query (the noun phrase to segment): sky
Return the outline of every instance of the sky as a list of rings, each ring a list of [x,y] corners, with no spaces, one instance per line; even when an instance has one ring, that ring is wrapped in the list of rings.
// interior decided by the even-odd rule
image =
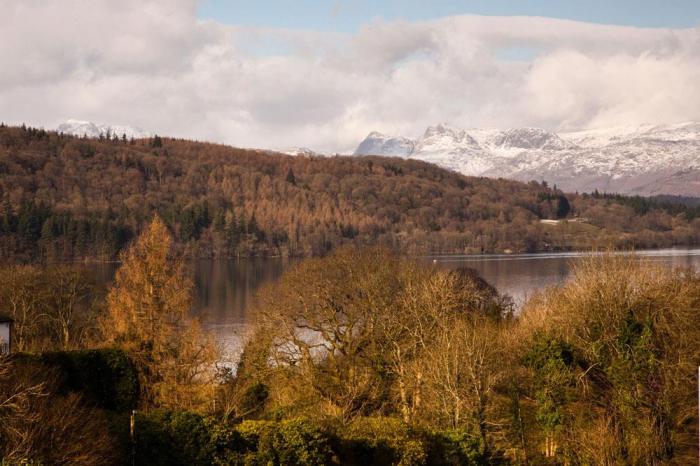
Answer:
[[[226,23],[253,26],[351,32],[357,32],[364,25],[374,20],[398,20],[421,21],[459,15],[517,16],[538,16],[597,23],[646,27],[664,27],[677,28],[697,26],[700,21],[700,3],[696,0],[443,0],[282,0],[265,1],[234,0],[205,0],[198,7],[198,16]]]
[[[535,126],[554,131],[647,124],[668,124],[700,119],[700,0],[630,1],[506,0],[345,0],[274,0],[270,1],[174,0],[0,0],[0,120],[12,124],[26,123],[51,129],[70,118],[105,124],[133,125],[158,134],[226,143],[234,146],[279,149],[305,147],[324,152],[350,152],[371,130],[416,138],[430,125],[443,123],[462,128]]]

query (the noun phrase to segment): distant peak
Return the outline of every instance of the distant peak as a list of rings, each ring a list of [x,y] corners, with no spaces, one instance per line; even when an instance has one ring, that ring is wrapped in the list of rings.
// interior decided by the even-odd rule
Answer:
[[[403,137],[390,137],[375,131],[369,134],[360,144],[355,151],[353,155],[383,155],[407,157],[412,153],[415,147],[414,141]]]
[[[125,125],[112,125],[98,124],[88,121],[80,120],[71,118],[60,124],[56,129],[58,132],[83,137],[98,137],[108,135],[116,135],[120,137],[124,136],[128,138],[146,138],[154,135],[137,127]]]
[[[494,141],[496,146],[507,148],[530,149],[560,150],[572,145],[563,140],[556,134],[541,128],[533,127],[522,127],[505,130]]]
[[[433,126],[429,126],[426,130],[424,134],[424,138],[431,137],[437,135],[443,135],[447,134],[452,135],[456,135],[461,132],[445,123],[440,123]]]

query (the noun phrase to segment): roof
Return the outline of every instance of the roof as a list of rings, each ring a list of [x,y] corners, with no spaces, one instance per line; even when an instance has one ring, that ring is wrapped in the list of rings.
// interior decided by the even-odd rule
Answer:
[[[0,315],[0,323],[14,322],[13,321],[13,319],[8,316],[2,315]]]

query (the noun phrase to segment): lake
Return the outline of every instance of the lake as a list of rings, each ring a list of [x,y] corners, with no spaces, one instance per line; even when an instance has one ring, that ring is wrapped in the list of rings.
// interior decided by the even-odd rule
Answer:
[[[194,280],[196,287],[194,313],[200,316],[206,327],[216,333],[229,348],[236,349],[250,322],[250,311],[255,300],[256,293],[260,291],[262,286],[275,282],[294,261],[282,258],[257,258],[233,260],[199,260],[193,263]],[[510,295],[518,307],[533,293],[546,287],[562,283],[569,275],[573,265],[587,254],[583,253],[542,253],[537,254],[489,255],[451,255],[424,257],[417,259],[441,268],[452,269],[460,267],[471,267],[502,293]],[[664,249],[658,250],[640,251],[636,253],[641,259],[665,264],[674,267],[689,267],[700,271],[700,249]],[[115,270],[113,263],[98,267],[102,280],[109,281]]]

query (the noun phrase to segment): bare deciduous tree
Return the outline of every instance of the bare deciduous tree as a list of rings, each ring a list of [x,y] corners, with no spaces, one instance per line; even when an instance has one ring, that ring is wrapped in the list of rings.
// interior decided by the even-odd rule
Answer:
[[[107,420],[102,412],[84,406],[79,395],[72,393],[66,395],[56,394],[54,376],[46,367],[29,363],[18,364],[5,358],[0,360],[0,457],[12,464],[21,464],[34,461],[40,464],[90,466],[117,464],[116,445],[109,433]]]

